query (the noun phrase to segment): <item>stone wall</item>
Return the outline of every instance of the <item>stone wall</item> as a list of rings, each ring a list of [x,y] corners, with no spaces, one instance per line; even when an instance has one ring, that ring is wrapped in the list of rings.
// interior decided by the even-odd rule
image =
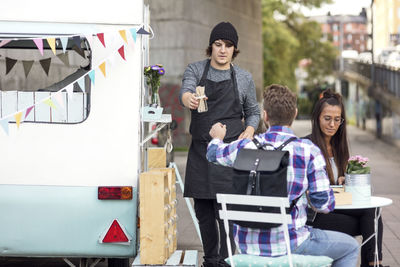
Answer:
[[[188,132],[190,121],[190,112],[180,106],[178,98],[183,72],[189,63],[207,58],[204,52],[208,45],[209,36],[212,29],[216,24],[222,21],[230,21],[238,31],[239,39],[238,47],[241,51],[235,61],[239,66],[249,71],[252,75],[256,85],[258,98],[260,100],[263,83],[262,38],[262,27],[261,4],[260,0],[155,0],[149,0],[150,10],[150,24],[155,34],[154,38],[150,40],[150,64],[160,63],[164,65],[166,73],[162,80],[162,86],[160,93],[162,105],[165,109],[164,113],[172,113],[173,119],[177,120],[179,127],[174,132],[174,143],[177,148],[189,145],[190,136]]]

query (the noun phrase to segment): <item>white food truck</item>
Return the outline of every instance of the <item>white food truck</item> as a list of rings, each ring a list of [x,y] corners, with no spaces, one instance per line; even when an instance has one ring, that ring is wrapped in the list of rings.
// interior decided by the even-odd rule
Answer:
[[[145,98],[143,82],[143,67],[147,60],[146,35],[140,35],[148,10],[141,0],[103,2],[74,0],[65,2],[14,0],[3,3],[0,18],[0,165],[0,257],[53,257],[62,258],[72,267],[71,258],[79,258],[81,265],[94,264],[102,259],[107,259],[109,266],[128,266],[128,259],[136,256],[137,206],[137,181],[143,165],[143,123],[139,114]]]

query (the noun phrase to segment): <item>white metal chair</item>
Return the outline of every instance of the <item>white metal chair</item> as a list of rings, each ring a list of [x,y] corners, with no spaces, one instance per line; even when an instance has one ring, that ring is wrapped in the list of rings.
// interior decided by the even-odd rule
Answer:
[[[275,197],[261,196],[247,195],[225,194],[217,194],[217,202],[221,204],[222,208],[219,212],[220,218],[224,220],[224,227],[226,232],[229,257],[231,266],[235,267],[229,235],[229,226],[228,221],[231,220],[254,222],[276,223],[283,224],[285,241],[287,250],[287,257],[289,262],[289,266],[293,267],[293,258],[290,247],[290,241],[288,229],[288,224],[290,224],[292,219],[290,214],[286,214],[286,210],[290,205],[288,197]],[[265,212],[261,213],[257,212],[239,211],[231,209],[227,210],[227,204],[247,205],[271,207],[280,207],[280,213],[269,213]],[[327,262],[329,263],[322,266],[330,266],[333,260],[324,256],[314,256],[294,255],[296,256],[307,257],[308,263],[314,259]],[[294,266],[300,266],[298,263]],[[265,259],[269,257],[261,257]]]

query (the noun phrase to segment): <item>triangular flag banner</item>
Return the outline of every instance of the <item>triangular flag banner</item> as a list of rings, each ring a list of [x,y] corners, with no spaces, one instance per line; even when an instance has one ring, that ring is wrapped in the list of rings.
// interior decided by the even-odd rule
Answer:
[[[25,120],[33,109],[34,107],[34,106],[32,106],[28,108],[27,107],[24,118]]]
[[[53,102],[50,98],[48,98],[44,100],[43,103],[47,104],[49,106],[54,109],[56,109],[56,107]]]
[[[76,46],[80,49],[81,49],[81,40],[80,36],[73,36],[73,40]]]
[[[137,34],[148,35],[149,35],[151,34],[142,27],[137,31]]]
[[[18,113],[14,115],[16,121],[17,127],[18,128],[19,128],[22,116],[22,112],[18,112]]]
[[[0,41],[0,47],[4,46],[5,45],[10,42],[12,41],[10,40],[4,40]]]
[[[59,105],[60,106],[63,108],[65,108],[64,102],[63,95],[61,91],[58,92],[52,95],[52,97],[55,96],[53,97],[57,100],[56,101]]]
[[[22,61],[23,66],[25,75],[27,77],[33,65],[34,61],[32,60],[28,61]]]
[[[134,42],[136,42],[137,35],[137,31],[136,28],[131,28],[130,31],[133,38]]]
[[[68,42],[68,37],[60,37],[61,44],[63,49],[63,53],[65,53],[67,48]]]
[[[51,58],[46,58],[48,59],[39,60],[40,63],[42,67],[46,74],[47,75],[48,75],[51,61]]]
[[[67,53],[59,54],[57,56],[64,64],[65,65],[69,67],[70,66],[69,61],[68,51]]]
[[[2,127],[4,131],[8,136],[9,134],[9,118],[5,118],[1,120],[0,119],[0,124]]]
[[[46,39],[50,47],[53,52],[54,55],[56,55],[56,45],[55,38],[48,38]]]
[[[43,39],[36,38],[38,39],[33,39],[34,42],[39,50],[39,51],[43,57]]]
[[[65,86],[65,90],[67,91],[68,98],[71,100],[73,97],[73,84],[69,84],[66,88]]]
[[[128,41],[126,35],[126,31],[124,30],[119,30],[119,33],[124,41],[125,41],[126,44],[128,44]]]
[[[77,81],[78,84],[83,93],[85,93],[85,82],[84,77],[78,80]]]
[[[105,78],[106,76],[106,64],[104,61],[103,63],[99,65],[99,67]]]
[[[95,70],[91,70],[88,74],[90,79],[94,86],[95,82]]]
[[[121,46],[118,50],[119,53],[124,60],[126,60],[125,57],[124,50],[124,46],[125,45]]]
[[[14,66],[16,64],[17,60],[6,57],[5,60],[6,58],[6,76],[9,73]]]
[[[103,45],[105,47],[106,47],[104,37],[104,33],[98,33],[97,36],[100,41]]]

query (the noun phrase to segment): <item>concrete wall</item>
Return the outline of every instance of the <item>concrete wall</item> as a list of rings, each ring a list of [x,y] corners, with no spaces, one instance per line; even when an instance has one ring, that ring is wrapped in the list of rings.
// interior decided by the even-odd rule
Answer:
[[[164,113],[171,113],[173,117],[179,124],[178,129],[174,131],[174,146],[186,146],[190,139],[188,132],[190,121],[190,113],[179,105],[178,98],[183,72],[189,63],[207,58],[204,52],[208,45],[209,36],[212,29],[216,24],[222,21],[230,21],[238,31],[239,39],[238,47],[241,52],[234,62],[251,73],[254,79],[259,97],[263,86],[262,36],[261,0],[173,0],[149,0],[150,10],[150,24],[155,34],[154,38],[150,40],[150,64],[160,63],[164,65],[166,72],[165,76],[161,79],[162,86],[160,90],[161,104],[165,109]]]

